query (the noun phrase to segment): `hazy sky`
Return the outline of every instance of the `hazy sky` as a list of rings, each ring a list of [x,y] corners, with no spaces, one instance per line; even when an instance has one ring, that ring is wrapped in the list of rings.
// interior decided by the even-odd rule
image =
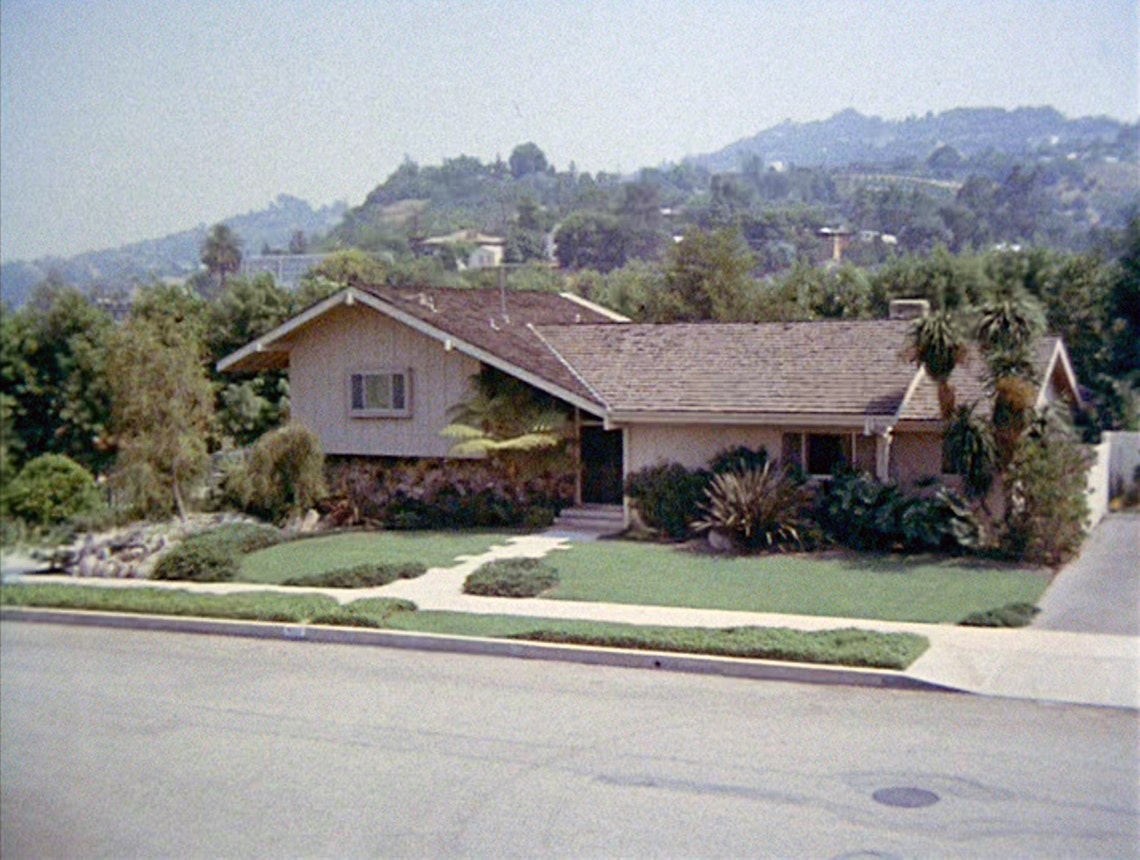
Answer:
[[[1105,114],[1132,122],[1138,118],[1138,0],[625,0],[500,0],[496,2],[294,2],[290,0],[0,0],[0,255],[4,260],[73,253],[159,236],[262,207],[283,191],[319,205],[342,199],[355,206],[407,156],[424,165],[466,153],[486,161],[532,139],[561,170],[573,160],[581,170],[629,171],[711,151],[785,120],[821,120],[846,107],[891,119],[964,106],[1052,105],[1070,116]]]

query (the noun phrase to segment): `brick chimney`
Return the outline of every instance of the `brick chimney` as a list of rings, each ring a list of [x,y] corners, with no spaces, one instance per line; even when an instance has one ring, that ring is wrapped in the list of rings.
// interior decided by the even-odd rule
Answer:
[[[930,305],[926,299],[895,299],[890,301],[889,310],[889,319],[894,320],[914,320],[930,314]]]

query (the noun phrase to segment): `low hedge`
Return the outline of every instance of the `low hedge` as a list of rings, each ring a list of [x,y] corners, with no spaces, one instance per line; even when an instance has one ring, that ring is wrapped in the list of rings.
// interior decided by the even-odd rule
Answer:
[[[998,608],[972,613],[959,622],[960,626],[987,627],[1004,627],[1011,628],[1028,626],[1040,611],[1038,607],[1025,603],[1013,603]]]
[[[151,575],[151,579],[203,582],[228,582],[236,578],[240,568],[240,555],[277,544],[283,537],[274,527],[253,523],[233,523],[189,536],[162,556],[157,562]]]
[[[463,589],[465,593],[474,595],[521,598],[535,597],[558,584],[558,575],[553,569],[539,560],[530,558],[513,558],[496,560],[486,563],[466,578]]]
[[[301,587],[319,587],[353,589],[385,586],[401,579],[412,579],[423,575],[427,570],[426,564],[418,563],[381,563],[377,564],[364,564],[320,573],[294,577],[284,580],[283,585]]]

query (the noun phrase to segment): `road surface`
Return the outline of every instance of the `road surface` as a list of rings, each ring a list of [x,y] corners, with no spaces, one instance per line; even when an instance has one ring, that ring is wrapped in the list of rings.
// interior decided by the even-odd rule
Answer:
[[[573,857],[1123,857],[1140,851],[1136,712],[940,694],[817,686],[371,648],[5,622],[0,647],[0,853],[5,857]]]

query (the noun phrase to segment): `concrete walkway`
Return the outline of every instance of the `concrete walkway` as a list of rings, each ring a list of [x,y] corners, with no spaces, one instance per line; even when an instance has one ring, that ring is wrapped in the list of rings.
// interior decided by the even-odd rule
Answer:
[[[856,628],[886,632],[913,632],[929,638],[930,649],[904,673],[890,673],[930,684],[982,695],[1140,709],[1140,636],[1090,634],[1029,628],[995,629],[857,619],[529,599],[475,597],[461,593],[466,576],[488,560],[515,557],[542,557],[569,547],[571,539],[588,536],[551,533],[514,538],[482,555],[459,558],[455,567],[430,569],[424,576],[373,589],[305,589],[325,593],[344,603],[366,597],[400,597],[414,601],[420,609],[618,622],[645,625],[710,627],[761,626],[809,630]],[[83,584],[117,587],[164,586],[209,593],[296,589],[241,583],[207,584],[158,582],[143,580],[82,580]],[[35,576],[37,582],[78,582],[71,577]]]

